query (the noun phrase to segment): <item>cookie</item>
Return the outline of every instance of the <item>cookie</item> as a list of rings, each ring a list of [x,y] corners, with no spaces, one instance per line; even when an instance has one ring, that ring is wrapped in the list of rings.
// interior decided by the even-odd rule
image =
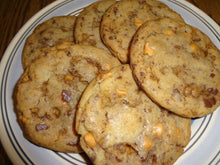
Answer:
[[[172,10],[167,6],[161,2],[154,0],[128,0],[124,1],[120,1],[112,5],[104,14],[102,19],[100,32],[102,40],[112,53],[114,55],[119,58],[122,63],[129,63],[129,51],[130,43],[134,34],[141,24],[148,20],[156,19],[163,17],[167,17],[178,20],[183,21],[180,15]]]
[[[131,47],[130,63],[134,74],[140,87],[156,102],[167,109],[182,116],[192,118],[205,116],[216,110],[220,103],[220,52],[205,34],[193,27],[184,23],[178,22],[168,18],[158,19],[160,20],[149,21],[142,25],[135,35]]]
[[[76,134],[74,126],[75,112],[78,101],[83,91],[90,81],[100,73],[106,72],[115,66],[119,65],[120,63],[116,58],[109,54],[104,50],[89,46],[69,44],[64,43],[50,48],[46,55],[38,58],[31,63],[26,69],[17,83],[14,93],[15,110],[17,115],[17,117],[23,131],[24,136],[33,143],[46,148],[62,152],[80,152],[81,150],[78,144],[78,135]]]
[[[140,90],[133,78],[129,64],[114,67],[114,68],[108,72],[103,74],[99,74],[88,86],[85,90],[80,100],[76,115],[76,131],[81,135],[80,140],[80,144],[82,148],[90,158],[94,164],[135,164],[165,164],[173,164],[183,152],[183,148],[188,144],[190,137],[191,120],[188,118],[184,118],[176,115],[164,109],[162,109],[150,100],[144,92]]]
[[[59,17],[54,17],[44,22],[37,26],[31,35],[26,39],[24,48],[22,54],[22,62],[23,68],[25,68],[36,58],[41,55],[41,51],[38,49],[45,48],[46,48],[54,46],[63,42],[63,41],[72,42],[74,41],[73,35],[74,31],[75,19],[77,18],[74,16],[57,16]]]
[[[101,0],[103,1],[98,1],[93,3],[87,7],[77,16],[75,30],[74,34],[75,42],[78,44],[92,45],[93,46],[107,50],[109,49],[103,44],[103,43],[100,37],[100,24],[102,17],[104,13],[110,6],[116,2],[115,0]]]

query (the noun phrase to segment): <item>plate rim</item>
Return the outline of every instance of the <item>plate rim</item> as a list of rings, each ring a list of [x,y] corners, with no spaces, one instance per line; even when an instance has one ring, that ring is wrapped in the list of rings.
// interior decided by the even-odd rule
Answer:
[[[45,14],[51,9],[55,6],[62,3],[63,2],[69,3],[78,0],[57,0],[46,6],[29,19],[20,29],[16,34],[11,41],[3,54],[0,64],[0,88],[0,95],[2,92],[3,82],[4,75],[2,74],[6,71],[11,71],[6,69],[7,64],[10,60],[10,58],[15,58],[11,56],[11,55],[15,47],[19,41],[21,36],[27,36],[29,32],[25,31],[28,30],[34,21],[35,23],[32,28],[31,31],[38,23],[39,25],[40,20],[37,22],[35,22],[37,20]],[[220,35],[218,31],[220,32],[220,26],[210,17],[200,9],[195,6],[192,4],[184,0],[185,1],[179,0],[159,0],[163,2],[166,1],[177,4],[179,6],[183,5],[184,7],[188,8],[194,13],[196,13],[196,18],[197,16],[201,17],[202,23],[204,21],[210,24],[212,28],[216,32],[215,34],[212,30],[213,35],[214,33],[216,37],[220,44]],[[10,152],[5,143],[2,143],[3,146],[5,150],[12,162],[16,164],[17,160],[14,159],[17,158],[17,155],[15,156],[12,154]],[[1,128],[0,131],[0,138],[1,142],[3,142],[7,141],[3,136],[3,129]],[[1,112],[0,115],[0,123],[3,123],[3,117]],[[215,157],[219,157],[220,153],[220,149],[218,152],[212,160],[215,160]],[[5,128],[6,130],[5,125],[1,127]],[[1,110],[3,110],[2,107],[2,103],[1,106]],[[21,159],[20,155],[19,158]],[[92,2],[92,0],[89,1]],[[13,61],[12,59],[11,62]]]

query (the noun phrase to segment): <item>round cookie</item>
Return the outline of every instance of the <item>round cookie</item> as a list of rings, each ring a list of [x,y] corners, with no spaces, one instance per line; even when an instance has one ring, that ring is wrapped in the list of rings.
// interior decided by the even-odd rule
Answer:
[[[63,42],[63,41],[72,42],[74,41],[73,35],[74,31],[75,19],[77,18],[74,16],[57,16],[59,17],[54,17],[42,23],[35,28],[33,32],[26,40],[24,48],[22,54],[22,62],[23,68],[25,68],[35,59],[39,56],[40,56],[42,51],[38,49],[45,48],[46,48],[54,46]]]
[[[145,21],[159,18],[163,17],[167,17],[182,21],[184,20],[179,15],[167,6],[161,2],[154,0],[127,0],[125,1],[120,1],[112,5],[105,13],[102,20],[100,32],[102,40],[112,53],[114,55],[119,58],[122,63],[129,63],[129,51],[130,43],[135,32]]]
[[[220,52],[205,34],[193,27],[184,23],[177,22],[168,18],[158,19],[160,20],[149,21],[142,25],[135,35],[131,47],[130,63],[134,74],[140,87],[156,102],[167,109],[182,116],[189,117],[191,118],[204,116],[216,110],[220,103]]]
[[[109,54],[104,50],[89,46],[76,45],[63,43],[51,48],[50,49],[45,56],[38,58],[27,67],[17,83],[14,93],[14,101],[16,114],[24,135],[27,139],[36,144],[43,147],[62,152],[80,152],[81,150],[78,144],[78,136],[75,131],[74,125],[75,115],[75,110],[79,99],[83,91],[91,80],[99,74],[108,71],[115,66],[120,65],[120,62],[116,58]]]
[[[140,90],[133,78],[129,64],[118,66],[106,73],[98,75],[88,86],[85,90],[80,100],[76,115],[76,131],[81,135],[80,140],[80,144],[82,148],[90,158],[94,164],[135,164],[165,164],[173,164],[183,152],[183,148],[187,145],[190,139],[191,131],[191,120],[188,118],[184,118],[176,115],[164,109],[162,109],[150,100],[144,92]]]
[[[77,16],[75,30],[74,34],[75,42],[78,44],[92,45],[93,46],[107,50],[109,49],[103,44],[103,43],[100,36],[100,24],[102,17],[104,13],[110,6],[116,2],[115,0],[101,0],[103,1],[98,1],[93,3],[87,7]]]

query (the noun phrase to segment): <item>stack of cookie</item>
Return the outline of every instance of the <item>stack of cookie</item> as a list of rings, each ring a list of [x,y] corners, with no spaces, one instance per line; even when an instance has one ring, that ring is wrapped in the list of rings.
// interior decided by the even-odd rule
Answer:
[[[220,52],[214,45],[207,36],[197,29],[185,23],[181,16],[161,2],[154,0],[102,0],[94,3],[85,8],[78,16],[65,16],[52,18],[38,26],[26,41],[22,57],[22,63],[24,71],[16,86],[14,94],[15,108],[20,125],[26,138],[37,145],[60,152],[73,152],[78,153],[84,151],[94,164],[145,164],[172,164],[180,157],[189,141],[191,134],[191,118],[203,117],[215,111],[220,104]]]

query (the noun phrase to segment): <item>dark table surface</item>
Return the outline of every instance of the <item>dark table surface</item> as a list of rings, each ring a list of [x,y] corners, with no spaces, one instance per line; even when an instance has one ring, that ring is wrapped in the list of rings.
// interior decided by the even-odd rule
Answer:
[[[56,0],[0,0],[0,37],[1,35],[0,44],[0,61],[4,53],[5,49],[6,49],[10,42],[16,34],[21,27],[35,14],[41,9],[48,5],[49,4],[55,1]],[[220,0],[186,0],[199,8],[207,14],[220,25]],[[12,164],[9,159],[4,149],[0,142],[0,164],[3,165],[8,165]]]

